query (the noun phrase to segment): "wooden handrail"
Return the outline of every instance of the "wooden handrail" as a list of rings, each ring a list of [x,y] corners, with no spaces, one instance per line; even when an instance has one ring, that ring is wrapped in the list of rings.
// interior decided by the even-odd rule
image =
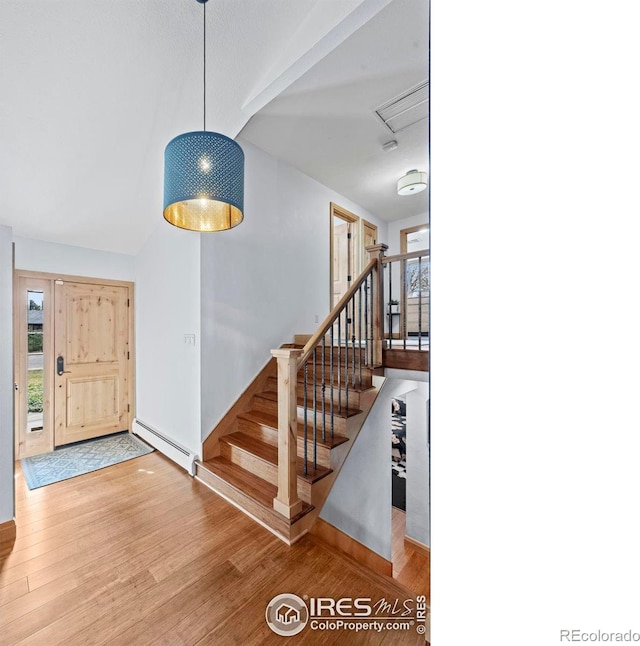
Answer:
[[[430,256],[430,249],[420,250],[403,254],[399,254],[391,256],[386,256],[382,259],[382,263],[385,264],[392,262],[395,262],[403,260],[409,260],[421,257]]]
[[[316,332],[305,345],[298,361],[298,366],[302,366],[306,360],[311,354],[334,323],[348,302],[354,295],[379,262],[377,258],[373,258],[367,265],[363,271],[353,284],[341,298],[323,322]]]

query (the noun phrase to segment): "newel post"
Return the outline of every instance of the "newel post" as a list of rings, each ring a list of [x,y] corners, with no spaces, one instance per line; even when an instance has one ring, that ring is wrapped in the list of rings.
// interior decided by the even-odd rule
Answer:
[[[301,349],[282,348],[271,350],[271,354],[277,359],[278,401],[278,488],[277,495],[273,502],[273,509],[291,520],[295,516],[302,511],[302,501],[298,498],[297,487],[297,401],[296,390],[298,365],[298,360],[302,353]]]
[[[366,247],[370,259],[377,259],[378,261],[374,270],[373,279],[373,310],[372,314],[373,320],[373,362],[374,366],[382,366],[383,362],[384,313],[384,277],[382,260],[388,248],[388,244],[380,243],[372,246]]]

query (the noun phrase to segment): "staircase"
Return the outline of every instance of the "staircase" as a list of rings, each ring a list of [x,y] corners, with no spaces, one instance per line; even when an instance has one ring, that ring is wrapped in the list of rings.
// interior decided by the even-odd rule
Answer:
[[[422,320],[422,283],[426,284],[422,265],[423,251],[384,258],[385,244],[367,247],[371,260],[312,337],[296,337],[293,343],[271,351],[273,356],[205,441],[203,445],[203,460],[195,462],[197,478],[286,542],[292,544],[309,530],[317,517],[378,393],[372,377],[384,366],[422,370],[427,370],[428,352],[422,351],[420,323],[417,351],[394,347],[392,317],[388,311],[388,331],[385,339],[385,281],[391,301],[394,276],[403,286],[408,279],[412,294],[418,293],[418,321]]]
[[[274,509],[273,501],[278,492],[278,386],[276,359],[271,359],[254,383],[254,389],[231,413],[218,436],[213,438],[204,454],[204,460],[196,462],[196,477],[290,545],[305,534],[314,522],[378,392],[372,383],[373,370],[363,365],[354,387],[352,374],[348,390],[345,383],[347,372],[344,346],[338,362],[338,351],[334,346],[332,357],[325,355],[323,363],[320,348],[315,351],[316,379],[306,384],[307,393],[305,406],[304,366],[298,371],[296,387],[297,429],[297,489],[302,502],[302,510],[290,519]],[[284,344],[283,348],[302,350],[302,344]],[[330,413],[333,400],[333,436],[331,432]],[[305,410],[307,423],[307,438],[305,442]],[[312,439],[315,418],[316,442]],[[324,383],[321,378],[324,362]],[[350,350],[349,361],[354,359]],[[326,386],[333,382],[333,388]]]

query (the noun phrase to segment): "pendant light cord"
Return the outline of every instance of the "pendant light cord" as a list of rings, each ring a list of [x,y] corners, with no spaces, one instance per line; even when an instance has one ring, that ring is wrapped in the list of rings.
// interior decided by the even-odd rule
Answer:
[[[203,3],[203,131],[206,131],[206,0]]]

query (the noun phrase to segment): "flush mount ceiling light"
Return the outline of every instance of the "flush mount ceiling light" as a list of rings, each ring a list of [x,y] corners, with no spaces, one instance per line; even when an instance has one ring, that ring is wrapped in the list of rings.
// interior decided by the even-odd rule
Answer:
[[[409,171],[397,181],[397,191],[398,195],[409,195],[421,192],[427,188],[427,173],[414,169]]]
[[[206,0],[197,0],[203,7],[203,130],[181,134],[170,141],[165,150],[164,199],[164,218],[175,226],[193,231],[208,232],[227,230],[240,224],[243,220],[244,184],[244,153],[237,143],[224,135],[206,130]]]

